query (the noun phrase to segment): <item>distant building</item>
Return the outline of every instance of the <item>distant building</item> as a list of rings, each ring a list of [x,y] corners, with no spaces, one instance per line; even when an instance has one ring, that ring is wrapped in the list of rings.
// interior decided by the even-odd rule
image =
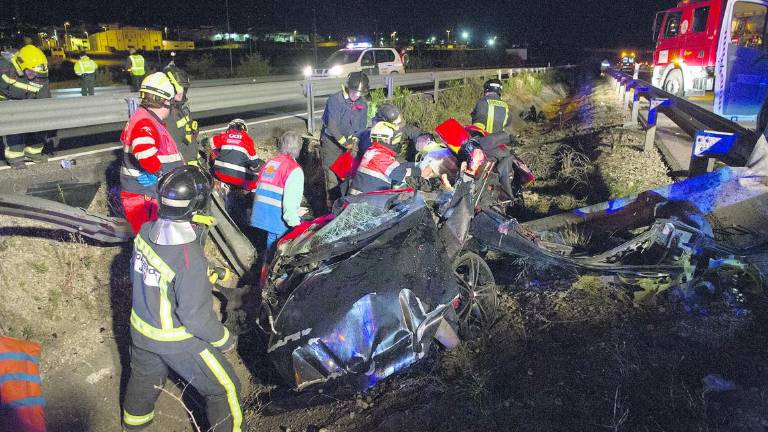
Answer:
[[[264,40],[269,42],[278,43],[310,43],[312,38],[307,34],[300,34],[294,31],[295,32],[278,32],[268,33],[264,35]]]

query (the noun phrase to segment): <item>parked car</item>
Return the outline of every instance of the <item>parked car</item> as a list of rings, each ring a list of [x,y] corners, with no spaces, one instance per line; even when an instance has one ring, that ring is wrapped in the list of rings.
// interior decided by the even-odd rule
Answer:
[[[353,72],[364,72],[369,75],[405,74],[405,66],[399,53],[393,48],[374,48],[369,44],[350,44],[344,49],[338,50],[325,61],[323,68],[314,68],[308,65],[304,71],[304,76],[321,77],[344,77]]]

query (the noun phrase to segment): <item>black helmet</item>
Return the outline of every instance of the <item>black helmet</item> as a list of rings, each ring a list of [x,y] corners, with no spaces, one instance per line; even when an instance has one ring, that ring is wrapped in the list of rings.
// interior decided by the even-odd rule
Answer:
[[[380,121],[391,123],[399,126],[402,121],[401,113],[400,109],[396,106],[392,104],[388,103],[384,103],[377,109],[376,114],[373,121],[374,124]]]
[[[503,88],[502,82],[497,78],[487,80],[484,84],[484,93],[495,93],[501,96]]]
[[[247,126],[244,120],[238,118],[230,121],[228,125],[228,130],[232,130],[243,131],[247,132],[248,130]]]
[[[197,166],[185,165],[164,174],[160,179],[158,185],[159,207],[158,216],[165,219],[177,221],[190,221],[195,213],[206,209],[210,198],[211,190],[211,180],[207,173]]]
[[[476,176],[480,169],[487,159],[487,158],[480,144],[476,138],[470,138],[459,149],[457,156],[458,163],[466,162],[466,172],[471,175]]]
[[[363,94],[367,94],[369,91],[369,80],[366,74],[362,72],[353,72],[348,75],[347,79],[346,86],[348,90],[354,90],[358,91]]]

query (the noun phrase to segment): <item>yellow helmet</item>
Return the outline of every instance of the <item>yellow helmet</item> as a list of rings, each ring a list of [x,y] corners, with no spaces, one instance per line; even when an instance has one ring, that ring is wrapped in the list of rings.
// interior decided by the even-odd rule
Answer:
[[[42,76],[48,76],[48,61],[43,51],[33,45],[25,45],[12,57],[11,61],[19,74],[23,73],[26,70],[31,70],[36,74]]]
[[[175,97],[175,87],[166,74],[161,72],[157,72],[147,76],[142,82],[140,89],[140,97],[143,99],[146,95],[153,95],[161,99],[167,100],[169,101]]]

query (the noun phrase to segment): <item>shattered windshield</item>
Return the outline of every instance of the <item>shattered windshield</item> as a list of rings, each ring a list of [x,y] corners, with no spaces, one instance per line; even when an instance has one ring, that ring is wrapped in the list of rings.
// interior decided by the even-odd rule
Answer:
[[[385,210],[371,205],[367,203],[352,203],[336,218],[317,232],[313,237],[309,248],[314,249],[321,246],[333,244],[341,239],[352,237],[361,233],[372,230],[388,222],[407,211],[407,208],[396,207],[389,210]]]

